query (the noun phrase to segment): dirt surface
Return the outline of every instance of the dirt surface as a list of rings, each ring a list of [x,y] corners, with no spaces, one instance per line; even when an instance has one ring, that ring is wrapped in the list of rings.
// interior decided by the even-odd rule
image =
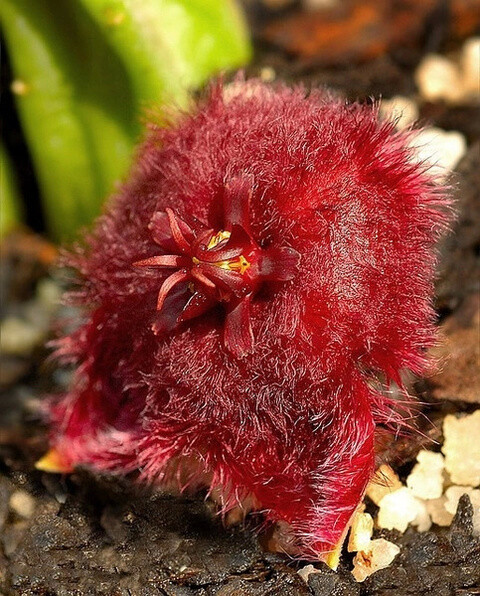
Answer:
[[[295,571],[302,563],[289,561],[280,555],[263,554],[253,531],[253,523],[248,527],[225,530],[203,500],[167,496],[140,489],[126,480],[97,476],[84,469],[66,480],[31,470],[25,450],[34,452],[31,441],[1,449],[5,464],[0,479],[0,524],[2,553],[0,557],[0,590],[7,596],[17,594],[81,595],[86,594],[117,595],[139,595],[162,594],[183,596],[332,595],[342,596],[424,594],[477,594],[480,583],[480,541],[472,535],[472,507],[467,496],[463,497],[451,528],[419,534],[411,529],[402,536],[395,532],[376,532],[401,546],[401,552],[392,566],[374,574],[362,584],[357,584],[351,576],[347,557],[336,574],[321,563],[306,584]],[[11,508],[16,494],[29,495],[28,506]]]
[[[307,563],[264,552],[257,535],[261,520],[250,516],[242,527],[225,530],[204,494],[193,498],[169,496],[139,487],[130,479],[102,477],[84,469],[67,478],[35,471],[34,462],[47,448],[46,432],[39,419],[43,396],[68,385],[69,370],[58,370],[43,346],[57,313],[51,304],[68,282],[52,265],[56,249],[36,236],[17,236],[2,247],[0,286],[3,320],[16,317],[38,331],[37,335],[25,335],[23,348],[0,354],[0,594],[57,596],[86,595],[258,596],[262,595],[373,596],[433,595],[472,596],[480,594],[480,540],[473,536],[472,508],[468,497],[463,497],[451,528],[434,527],[423,534],[409,528],[405,534],[376,530],[375,537],[385,537],[402,548],[392,565],[357,584],[351,574],[353,554],[344,553],[337,574],[319,562],[306,583],[297,572]],[[327,86],[344,97],[368,102],[401,94],[417,100],[421,121],[464,134],[469,147],[451,179],[458,215],[452,232],[441,245],[436,304],[446,340],[435,352],[442,364],[437,375],[411,383],[421,399],[421,435],[384,442],[379,458],[390,463],[404,481],[421,446],[438,444],[442,442],[441,421],[447,413],[470,412],[479,406],[480,388],[478,370],[480,271],[480,111],[477,104],[452,105],[419,101],[413,73],[426,51],[454,51],[461,41],[461,33],[446,30],[444,13],[429,11],[421,28],[416,26],[409,45],[402,45],[390,29],[382,51],[372,51],[372,42],[357,63],[345,58],[353,45],[335,49],[335,63],[302,55],[282,41],[281,29],[289,26],[299,3],[278,11],[250,1],[249,7],[257,54],[248,74],[274,77],[309,87]]]

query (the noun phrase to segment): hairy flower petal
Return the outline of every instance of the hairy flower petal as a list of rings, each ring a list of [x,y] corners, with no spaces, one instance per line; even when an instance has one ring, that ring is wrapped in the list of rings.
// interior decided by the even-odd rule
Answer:
[[[435,243],[449,220],[449,207],[445,192],[425,167],[412,159],[412,132],[396,132],[393,122],[379,120],[376,107],[345,103],[323,92],[238,80],[227,91],[217,83],[193,110],[166,127],[151,126],[130,177],[84,244],[69,260],[84,281],[74,299],[86,312],[78,329],[57,342],[59,359],[79,365],[71,389],[51,405],[51,445],[68,468],[82,463],[121,474],[137,469],[141,479],[192,489],[205,487],[220,497],[224,512],[247,499],[270,521],[289,525],[296,554],[313,558],[336,549],[375,469],[375,433],[409,428],[408,395],[396,400],[393,390],[402,395],[402,371],[407,368],[419,375],[428,370],[427,348],[436,341],[432,303]]]

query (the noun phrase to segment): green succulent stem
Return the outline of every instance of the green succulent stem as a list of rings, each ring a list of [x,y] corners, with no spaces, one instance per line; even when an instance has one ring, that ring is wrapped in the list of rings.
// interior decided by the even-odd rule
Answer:
[[[235,4],[226,0],[69,0],[1,0],[0,17],[15,77],[13,86],[21,121],[35,167],[50,233],[57,240],[72,239],[80,227],[88,225],[100,211],[104,200],[126,173],[134,145],[138,141],[142,113],[153,105],[169,103],[186,106],[189,91],[220,70],[240,66],[248,60],[250,52],[245,26]]]

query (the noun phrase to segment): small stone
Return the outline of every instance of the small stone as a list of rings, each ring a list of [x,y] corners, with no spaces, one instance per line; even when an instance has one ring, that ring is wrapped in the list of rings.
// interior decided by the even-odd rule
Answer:
[[[0,351],[6,355],[15,356],[24,356],[28,355],[39,345],[43,342],[45,335],[44,330],[40,329],[29,323],[17,317],[11,316],[3,320],[0,326]]]
[[[402,533],[407,529],[408,525],[416,519],[420,512],[420,507],[419,502],[407,487],[402,487],[394,492],[386,495],[382,498],[379,504],[379,509],[377,517],[377,527],[391,530],[395,529]]]
[[[369,576],[379,570],[389,566],[401,550],[398,546],[382,538],[371,541],[367,551],[358,552],[353,560],[354,568],[352,574],[358,582],[362,582]]]
[[[459,132],[455,131],[448,132],[436,127],[430,127],[419,131],[412,140],[409,145],[415,149],[415,153],[414,160],[429,165],[429,173],[440,182],[444,181],[455,168],[467,151],[467,145],[465,137]]]
[[[260,82],[256,83],[252,82],[246,91],[244,84],[238,81],[234,81],[224,86],[223,92],[223,98],[226,103],[234,100],[240,96],[243,98],[258,97],[268,97],[272,92],[270,88],[263,85]]]
[[[423,99],[430,102],[446,101],[454,103],[462,100],[463,92],[462,77],[459,69],[453,61],[443,56],[436,54],[428,54],[420,63],[415,72],[414,78],[420,93]]]
[[[417,456],[417,463],[408,477],[406,483],[413,495],[421,499],[435,499],[441,497],[443,490],[443,481],[444,459],[441,453],[436,453],[426,450],[421,450]]]
[[[473,519],[473,535],[480,538],[480,494],[477,495],[471,496],[472,502],[474,508]]]
[[[432,522],[430,515],[427,509],[426,502],[417,498],[417,503],[418,511],[416,516],[411,523],[411,525],[416,527],[418,532],[426,532],[431,528]]]
[[[381,102],[379,110],[381,116],[385,118],[393,118],[396,123],[396,128],[399,130],[404,130],[413,124],[419,117],[419,110],[417,104],[410,98],[402,96],[396,96],[390,99],[385,99]]]
[[[309,578],[309,576],[313,574],[320,573],[320,570],[316,568],[311,564],[308,565],[298,570],[298,573],[303,580],[308,584]]]
[[[463,46],[460,59],[462,74],[462,78],[465,96],[477,99],[480,97],[480,37],[474,37],[466,40]]]
[[[9,501],[9,506],[10,510],[14,511],[17,515],[23,518],[27,519],[31,518],[34,512],[35,508],[35,500],[30,494],[23,490],[15,490],[11,495]]]
[[[458,417],[451,415],[446,415],[443,425],[444,443],[442,450],[445,456],[445,468],[450,475],[451,479],[454,484],[476,487],[480,484],[480,409],[469,415]]]
[[[426,501],[426,505],[428,513],[431,517],[433,523],[437,524],[437,525],[446,527],[450,525],[455,515],[446,510],[446,506],[447,498],[443,496],[437,499],[433,499]]]
[[[341,0],[302,0],[302,4],[305,9],[311,11],[330,9],[335,7],[339,5]]]
[[[36,289],[36,295],[41,305],[47,310],[52,313],[57,309],[61,301],[62,290],[54,280],[48,278],[44,278],[38,282]]]
[[[367,551],[373,532],[373,519],[371,515],[367,513],[359,512],[354,515],[349,534],[348,548],[348,552]]]
[[[273,82],[276,78],[276,72],[273,67],[268,66],[264,66],[260,71],[260,77],[262,81],[268,83]]]
[[[375,473],[366,490],[366,495],[372,500],[374,504],[378,505],[384,496],[392,493],[402,487],[402,484],[398,476],[391,467],[385,464],[382,464]]]

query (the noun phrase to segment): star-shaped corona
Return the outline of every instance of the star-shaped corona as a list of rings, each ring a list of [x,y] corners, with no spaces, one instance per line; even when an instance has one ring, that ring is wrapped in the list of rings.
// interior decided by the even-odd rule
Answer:
[[[203,314],[220,303],[225,311],[223,339],[225,347],[235,356],[241,357],[254,351],[254,340],[250,317],[250,304],[256,293],[266,281],[283,282],[292,280],[297,272],[300,256],[297,251],[289,247],[282,247],[262,249],[252,237],[249,218],[249,209],[253,183],[252,178],[246,175],[235,178],[225,189],[224,210],[224,229],[215,231],[197,221],[191,227],[169,208],[162,212],[155,213],[150,224],[153,239],[165,253],[174,252],[152,257],[136,262],[134,266],[151,267],[175,271],[163,280],[158,296],[157,307],[158,314],[152,328],[158,334],[166,334],[179,325]]]

